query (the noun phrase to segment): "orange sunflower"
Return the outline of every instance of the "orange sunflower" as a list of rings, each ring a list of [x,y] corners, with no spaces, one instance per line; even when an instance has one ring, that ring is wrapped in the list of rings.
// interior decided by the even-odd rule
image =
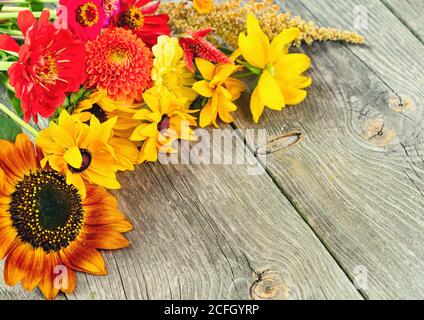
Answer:
[[[0,259],[6,258],[4,269],[4,280],[6,284],[13,286],[21,282],[24,289],[31,290],[38,287],[47,299],[54,299],[60,290],[65,293],[71,293],[76,285],[76,270],[96,275],[103,275],[107,273],[104,261],[97,249],[117,249],[127,247],[130,243],[120,234],[132,230],[132,226],[118,209],[117,200],[102,188],[88,185],[86,198],[82,198],[75,186],[67,184],[64,176],[49,168],[41,168],[35,148],[26,135],[19,134],[14,144],[0,139]]]

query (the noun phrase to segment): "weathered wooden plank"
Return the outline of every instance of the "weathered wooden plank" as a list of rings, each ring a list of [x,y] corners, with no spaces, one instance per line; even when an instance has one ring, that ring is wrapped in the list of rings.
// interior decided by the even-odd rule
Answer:
[[[116,194],[124,212],[128,214],[136,229],[129,234],[132,244],[128,249],[106,254],[110,275],[106,277],[79,276],[79,287],[69,299],[99,298],[128,299],[236,299],[264,298],[277,299],[301,299],[322,298],[361,299],[358,292],[312,232],[267,175],[249,176],[246,171],[247,165],[162,165],[157,163],[138,167],[135,173],[122,174],[120,178],[124,188]],[[253,156],[249,155],[249,160],[254,161]]]
[[[142,165],[135,171],[120,176],[124,188],[116,193],[123,210],[129,217],[135,228],[128,236],[132,243],[130,248],[118,251],[104,253],[109,275],[102,278],[79,273],[77,289],[68,299],[243,299],[308,299],[317,298],[340,299],[361,299],[359,293],[310,229],[267,175],[249,176],[247,170],[251,165],[164,165],[158,164]],[[18,288],[8,288],[0,284],[0,299],[40,298],[36,291],[28,294]],[[248,161],[255,163],[254,157],[248,153]]]
[[[417,59],[424,47],[412,33],[379,1],[288,1],[293,12],[308,19],[312,18],[320,24],[351,29],[359,11],[365,8],[368,15],[368,29],[361,30],[367,38],[368,46],[360,47],[329,43],[313,45],[305,50],[313,59],[312,75],[314,84],[306,101],[301,105],[278,112],[267,111],[258,126],[267,129],[272,141],[291,131],[301,132],[306,139],[288,150],[283,149],[270,154],[267,160],[268,172],[285,192],[341,265],[352,278],[364,271],[368,272],[368,284],[361,290],[368,298],[423,298],[424,278],[423,226],[424,184],[422,178],[424,174],[423,154],[424,154],[422,93],[424,68],[423,63]],[[243,128],[252,127],[248,108],[243,108],[236,121],[237,126]],[[411,98],[400,107],[397,96],[401,94]]]
[[[389,9],[393,14],[397,16],[408,29],[417,36],[420,41],[424,43],[424,25],[423,21],[424,9],[424,2],[421,0],[381,0]]]

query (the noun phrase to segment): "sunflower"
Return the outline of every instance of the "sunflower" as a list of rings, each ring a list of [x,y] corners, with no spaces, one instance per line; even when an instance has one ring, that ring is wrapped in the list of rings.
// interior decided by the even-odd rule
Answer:
[[[184,107],[185,99],[176,97],[169,94],[160,94],[153,90],[149,90],[142,95],[147,107],[147,108],[137,111],[133,118],[143,121],[134,131],[130,139],[133,141],[143,141],[143,142],[137,163],[148,161],[152,162],[157,161],[159,152],[170,153],[175,151],[172,147],[173,142],[178,139],[189,140],[195,139],[193,132],[190,126],[196,126],[196,118],[189,114],[198,110],[189,110]]]
[[[152,70],[152,79],[154,83],[153,87],[158,93],[163,94],[171,93],[177,97],[184,97],[187,101],[186,106],[196,99],[197,95],[195,91],[193,91],[191,87],[195,81],[194,77],[194,73],[187,69],[184,59],[184,52],[179,43],[179,39],[163,35],[158,38],[158,42],[152,49],[154,56],[154,66]]]
[[[4,269],[4,282],[12,287],[20,282],[27,291],[38,287],[47,299],[52,299],[60,292],[69,293],[73,291],[76,285],[76,270],[96,275],[103,275],[107,274],[102,255],[95,249],[117,249],[127,247],[130,243],[120,234],[133,228],[119,210],[116,200],[102,188],[88,185],[86,198],[83,198],[74,185],[67,184],[64,176],[50,168],[41,168],[34,146],[25,134],[17,135],[15,144],[2,140],[0,142],[0,232],[0,259],[6,258]]]
[[[46,167],[47,163],[55,170],[66,175],[67,183],[75,185],[83,196],[86,192],[85,185],[85,181],[111,189],[119,189],[120,185],[116,178],[116,174],[119,164],[115,156],[113,148],[110,144],[110,139],[112,135],[112,130],[118,119],[114,118],[102,123],[95,117],[91,117],[89,125],[82,123],[75,117],[70,116],[66,111],[62,111],[58,120],[58,124],[51,122],[49,127],[41,131],[36,141],[37,145],[41,148],[45,157],[41,162],[42,166]]]
[[[147,89],[151,87],[151,71],[153,63],[152,54],[149,48],[130,30],[126,30],[122,28],[108,28],[105,32],[98,36],[96,40],[88,41],[86,45],[87,51],[87,78],[86,87],[101,90],[106,90],[109,96],[116,100],[127,101],[140,100],[142,93]]]
[[[304,54],[296,53],[289,54],[287,48],[298,36],[300,32],[298,28],[288,28],[273,39],[271,44],[268,37],[262,30],[257,19],[254,15],[249,14],[247,18],[247,34],[243,33],[239,34],[239,49],[237,50],[247,62],[248,67],[259,76],[258,83],[252,94],[250,106],[254,121],[257,123],[264,110],[265,106],[273,110],[280,110],[287,105],[295,105],[300,103],[306,98],[307,92],[303,89],[311,85],[312,81],[310,77],[301,75],[310,67],[310,60],[308,56]]]
[[[134,114],[139,109],[139,105],[134,104],[130,105],[125,104],[115,101],[108,96],[106,91],[97,91],[92,93],[85,99],[79,102],[77,108],[73,111],[72,115],[77,117],[82,123],[89,123],[92,116],[95,116],[102,124],[110,119],[114,118],[118,119],[113,127],[113,136],[108,142],[113,148],[117,159],[119,163],[118,170],[134,170],[134,165],[138,156],[138,150],[136,145],[132,142],[128,140],[135,128],[142,122],[133,118]]]
[[[207,99],[207,102],[201,111],[200,116],[200,126],[204,127],[212,123],[217,127],[218,127],[216,120],[218,116],[224,123],[230,123],[234,121],[231,112],[235,111],[238,107],[232,102],[240,98],[241,94],[246,88],[243,82],[230,76],[241,69],[241,67],[233,64],[227,64],[215,65],[208,61],[200,58],[195,58],[196,65],[204,79],[193,84],[193,89],[199,94]]]

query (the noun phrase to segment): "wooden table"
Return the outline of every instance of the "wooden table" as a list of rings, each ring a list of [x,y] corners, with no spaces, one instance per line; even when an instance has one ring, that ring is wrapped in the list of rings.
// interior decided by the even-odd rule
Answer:
[[[265,175],[250,176],[247,172],[248,165],[163,165],[156,163],[139,166],[135,173],[122,174],[120,178],[124,188],[115,194],[135,228],[128,236],[132,243],[128,249],[104,253],[109,275],[102,278],[79,273],[77,288],[73,294],[59,297],[65,299],[369,299],[424,298],[424,108],[424,2],[420,0],[288,0],[288,6],[293,12],[322,25],[353,30],[359,14],[367,14],[368,28],[359,30],[367,39],[366,47],[333,43],[315,44],[303,50],[313,58],[311,73],[314,83],[306,101],[299,106],[278,112],[266,111],[259,126],[253,126],[245,101],[241,103],[234,126],[227,129],[265,128],[268,132],[268,141],[275,146],[267,158]],[[0,299],[32,299],[41,297],[37,291],[28,293],[19,288],[9,288],[0,282]],[[284,147],[287,132],[298,132],[304,137],[289,148]],[[249,159],[255,162],[255,153],[249,152]]]

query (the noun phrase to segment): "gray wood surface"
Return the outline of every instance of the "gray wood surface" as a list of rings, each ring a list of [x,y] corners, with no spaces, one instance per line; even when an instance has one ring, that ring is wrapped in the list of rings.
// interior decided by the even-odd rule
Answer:
[[[137,170],[120,176],[124,188],[114,194],[136,229],[127,235],[132,243],[128,249],[104,253],[110,275],[101,278],[79,273],[77,290],[61,299],[333,299],[424,298],[424,209],[423,77],[424,68],[420,18],[424,13],[420,1],[370,0],[287,0],[288,6],[295,13],[324,25],[353,30],[357,26],[367,27],[358,31],[367,37],[367,46],[356,46],[333,43],[315,44],[303,50],[313,58],[311,73],[314,82],[306,101],[300,105],[280,112],[266,111],[258,127],[253,125],[246,100],[241,101],[234,128],[267,128],[269,143],[256,151],[262,155],[267,148],[266,174],[257,176],[247,175],[248,165],[171,165],[151,164],[139,166]],[[7,288],[0,279],[0,299],[28,299],[41,298],[37,291],[27,293],[18,288]],[[248,160],[254,163],[253,153],[248,153]]]
[[[101,277],[79,274],[77,289],[68,299],[269,299],[310,299],[314,298],[337,299],[361,299],[358,292],[325,248],[267,175],[249,176],[247,170],[251,165],[175,165],[150,164],[138,167],[136,173],[121,174],[122,190],[115,193],[122,208],[134,225],[134,230],[128,234],[131,244],[130,248],[104,254],[109,272],[109,276]],[[0,287],[2,298],[19,298],[24,294],[19,290],[8,289],[7,296]],[[248,154],[250,163],[255,163],[254,155]]]
[[[423,19],[424,5],[424,1],[420,0],[381,0],[397,18],[398,17],[408,28],[420,41],[424,43],[424,24]]]
[[[368,285],[360,291],[368,298],[424,298],[424,257],[423,242],[424,210],[423,115],[423,82],[424,66],[422,59],[424,46],[380,1],[304,0],[287,2],[290,9],[308,19],[312,19],[323,25],[331,25],[338,28],[353,29],[359,11],[368,15],[368,27],[359,31],[366,36],[368,45],[363,47],[332,43],[316,44],[304,50],[313,58],[312,76],[314,83],[309,96],[302,105],[279,112],[267,112],[259,125],[268,129],[271,140],[276,140],[287,132],[295,130],[303,134],[304,140],[293,147],[275,152],[268,157],[267,166],[269,173],[324,243],[352,280],[364,266],[368,274]],[[238,117],[236,124],[240,128],[252,127],[247,111]],[[399,107],[399,96],[404,105]]]

